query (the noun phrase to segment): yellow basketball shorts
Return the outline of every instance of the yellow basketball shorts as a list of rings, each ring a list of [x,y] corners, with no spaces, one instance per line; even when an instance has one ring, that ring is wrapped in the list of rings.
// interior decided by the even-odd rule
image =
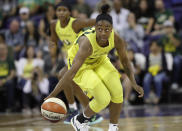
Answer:
[[[77,73],[73,80],[79,85],[82,90],[87,92],[95,98],[90,101],[89,105],[92,110],[97,113],[101,111],[101,110],[105,108],[109,105],[111,101],[114,103],[122,103],[123,101],[123,91],[121,83],[119,74],[117,70],[114,67],[108,58],[107,58],[98,63],[90,65],[91,64],[83,64],[82,66]],[[69,62],[71,66],[70,58],[69,61]],[[70,68],[70,66],[67,67]]]

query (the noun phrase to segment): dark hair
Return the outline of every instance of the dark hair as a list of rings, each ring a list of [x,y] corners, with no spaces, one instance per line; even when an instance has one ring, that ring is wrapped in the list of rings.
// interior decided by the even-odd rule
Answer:
[[[36,57],[35,50],[34,46],[30,45],[27,45],[25,49],[25,51],[24,58],[28,58],[28,50],[29,48],[33,48],[34,50],[34,54],[33,58],[35,58]]]
[[[44,9],[46,13],[48,12],[50,7],[54,8],[54,5],[49,3],[45,3],[45,5]]]
[[[5,35],[2,33],[0,33],[0,37],[2,40],[2,42],[5,42]]]
[[[96,19],[96,23],[102,20],[106,20],[107,21],[112,25],[113,24],[112,17],[108,14],[107,13],[110,7],[108,4],[106,4],[101,7],[101,11],[102,13],[98,15]]]
[[[59,3],[55,6],[55,10],[56,9],[60,6],[65,6],[63,7],[69,8],[67,9],[71,12],[72,9],[69,3],[65,1],[63,1]]]
[[[156,43],[157,46],[162,47],[163,47],[162,39],[158,39],[156,40],[152,40],[150,43],[150,48],[154,42],[155,43]]]

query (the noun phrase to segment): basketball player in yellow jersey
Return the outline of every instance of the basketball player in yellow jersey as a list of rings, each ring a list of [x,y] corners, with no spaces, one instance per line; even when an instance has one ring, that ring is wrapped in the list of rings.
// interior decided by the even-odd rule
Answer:
[[[83,28],[87,27],[92,26],[95,24],[95,19],[77,19],[70,17],[71,9],[69,5],[66,1],[62,1],[64,2],[60,2],[56,7],[56,14],[58,18],[58,20],[54,21],[51,25],[51,42],[50,42],[52,46],[51,47],[56,53],[57,48],[57,44],[58,40],[61,40],[62,41],[64,45],[64,49],[67,51],[72,45]],[[74,95],[76,96],[83,106],[85,106],[89,103],[89,99],[88,98],[83,92],[76,84],[72,82],[72,84],[63,90],[68,101],[70,110],[69,111],[70,114],[64,122],[65,124],[69,124],[72,117],[76,115],[78,112],[76,104],[74,99]],[[94,116],[91,122],[91,124],[95,124],[102,121],[104,119],[99,115],[95,115],[97,116]],[[66,66],[60,71],[59,75],[59,79],[62,77],[67,70],[67,66]],[[77,90],[72,91],[73,86],[75,88],[77,88]],[[75,92],[74,94],[72,93]]]
[[[102,9],[102,14],[98,15],[96,19],[96,24],[94,28],[83,33],[83,35],[79,37],[76,43],[72,46],[68,52],[69,69],[58,83],[55,89],[52,94],[59,91],[60,88],[65,88],[68,83],[73,80],[79,85],[82,90],[86,91],[91,94],[94,98],[90,101],[86,109],[82,113],[77,115],[71,119],[71,123],[75,131],[88,131],[88,122],[93,115],[99,112],[105,108],[109,105],[110,117],[109,131],[118,131],[118,119],[119,119],[123,101],[123,92],[119,77],[119,75],[117,71],[111,63],[107,56],[108,52],[115,47],[118,53],[120,60],[123,65],[124,69],[130,80],[134,89],[139,93],[139,97],[143,97],[144,92],[142,88],[136,84],[136,83],[132,69],[131,64],[127,56],[126,49],[126,43],[113,31],[112,24],[112,17],[106,13],[108,9],[108,6],[103,6]]]

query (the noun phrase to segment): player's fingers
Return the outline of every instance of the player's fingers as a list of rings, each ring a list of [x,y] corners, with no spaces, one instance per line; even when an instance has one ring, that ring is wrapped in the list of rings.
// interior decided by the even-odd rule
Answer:
[[[46,97],[45,99],[44,97],[44,101],[48,99],[50,97]]]
[[[144,93],[145,92],[141,91],[138,93],[141,95],[137,96],[140,98],[143,97]]]
[[[142,94],[138,96],[139,98],[143,97],[143,94]]]
[[[46,98],[44,98],[44,101],[48,99]]]

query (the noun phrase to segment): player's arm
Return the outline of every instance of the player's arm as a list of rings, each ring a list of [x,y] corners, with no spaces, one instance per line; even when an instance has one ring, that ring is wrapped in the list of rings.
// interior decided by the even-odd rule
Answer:
[[[143,89],[139,86],[137,85],[134,75],[133,70],[131,64],[131,63],[128,58],[127,53],[126,43],[115,33],[114,39],[115,41],[115,47],[118,53],[119,58],[124,68],[124,70],[131,82],[133,88],[140,94],[139,97],[143,97],[143,93],[144,95]]]
[[[58,40],[59,40],[57,35],[55,31],[56,24],[57,20],[53,20],[55,21],[51,21],[50,30],[51,34],[49,44],[49,49],[55,50],[52,52],[51,50],[52,53],[54,52],[55,53],[56,53],[57,48],[57,44]],[[52,54],[50,55],[53,56],[54,54]]]
[[[65,89],[68,84],[69,86],[69,84],[76,74],[79,69],[82,65],[87,57],[91,55],[92,51],[92,48],[90,43],[88,39],[84,36],[82,36],[79,41],[79,46],[80,46],[78,51],[76,55],[72,65],[70,69],[70,70],[67,71],[61,80],[59,80],[59,81],[52,93],[45,99],[49,99],[48,98],[57,96],[57,95],[64,87]]]
[[[72,28],[73,26],[73,28],[76,33],[80,32],[83,28],[88,27],[94,26],[96,22],[96,20],[94,19],[76,19],[73,23]]]

